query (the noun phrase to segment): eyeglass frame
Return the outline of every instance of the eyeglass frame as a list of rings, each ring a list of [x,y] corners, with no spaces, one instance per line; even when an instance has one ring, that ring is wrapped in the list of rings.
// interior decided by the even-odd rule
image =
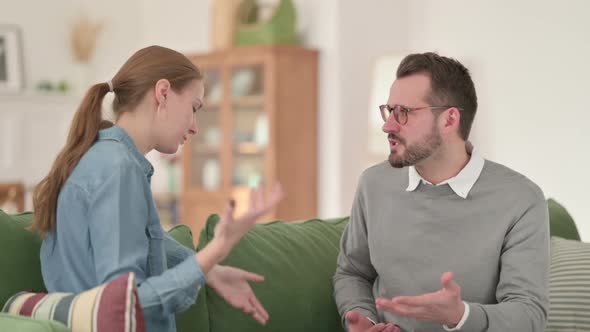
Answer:
[[[393,113],[395,121],[402,126],[407,124],[408,120],[408,114],[411,112],[420,110],[424,109],[439,110],[444,109],[455,108],[462,112],[462,108],[454,106],[429,106],[431,105],[420,107],[415,107],[413,108],[400,105],[395,105],[392,107],[387,104],[379,105],[379,109],[383,120],[385,123]],[[405,120],[403,123],[399,120],[399,116],[400,112],[404,112],[405,116]],[[399,109],[398,113],[396,113],[395,109]],[[387,118],[385,112],[388,112]]]

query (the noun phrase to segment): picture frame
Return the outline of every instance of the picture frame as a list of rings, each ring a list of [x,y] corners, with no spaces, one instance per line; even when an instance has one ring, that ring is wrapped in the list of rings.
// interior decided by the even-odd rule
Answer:
[[[24,79],[23,60],[21,29],[15,25],[0,24],[0,94],[12,94],[21,92],[24,87]]]

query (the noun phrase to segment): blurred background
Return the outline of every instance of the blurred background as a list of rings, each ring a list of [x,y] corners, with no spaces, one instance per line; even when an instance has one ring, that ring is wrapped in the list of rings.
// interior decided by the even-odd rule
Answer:
[[[0,0],[0,196],[3,210],[31,210],[30,191],[46,173],[65,140],[71,117],[88,86],[109,80],[128,57],[140,48],[156,44],[184,52],[206,72],[208,107],[200,121],[201,133],[174,157],[150,153],[149,158],[157,169],[151,184],[165,224],[187,223],[197,230],[208,213],[217,212],[229,196],[247,197],[245,188],[278,180],[287,183],[288,197],[282,209],[267,217],[290,220],[315,217],[334,217],[348,214],[359,175],[365,168],[386,158],[388,145],[380,126],[376,104],[385,103],[398,61],[408,53],[431,51],[456,58],[471,70],[480,102],[471,139],[485,158],[500,162],[522,173],[541,186],[546,196],[563,203],[576,221],[583,240],[590,240],[590,206],[587,192],[590,182],[585,173],[590,162],[587,100],[590,74],[590,1],[541,1],[397,0],[289,0],[242,1],[232,0],[111,1],[55,0],[50,2],[27,0],[16,1]]]

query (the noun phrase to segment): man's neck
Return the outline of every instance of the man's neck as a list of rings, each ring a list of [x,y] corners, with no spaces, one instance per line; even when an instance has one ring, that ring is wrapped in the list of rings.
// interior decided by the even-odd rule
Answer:
[[[466,166],[470,159],[470,155],[467,150],[465,143],[460,144],[455,144],[448,146],[443,146],[434,154],[430,157],[415,165],[416,170],[423,179],[435,185],[454,177]]]

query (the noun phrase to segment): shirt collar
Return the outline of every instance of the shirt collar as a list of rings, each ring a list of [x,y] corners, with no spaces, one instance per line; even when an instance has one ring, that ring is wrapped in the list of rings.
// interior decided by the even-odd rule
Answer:
[[[100,140],[114,140],[123,143],[131,153],[133,157],[139,164],[142,169],[148,178],[151,178],[154,172],[154,169],[152,165],[144,155],[140,152],[130,136],[129,136],[125,130],[115,125],[113,126],[99,131],[98,138]]]
[[[475,148],[468,142],[466,145],[467,152],[471,155],[470,159],[464,168],[455,176],[442,182],[439,185],[449,184],[452,190],[459,196],[466,199],[473,186],[479,177],[484,166],[485,161]],[[409,183],[406,191],[414,191],[421,182],[431,185],[431,183],[422,178],[414,166],[410,166],[408,171]]]

